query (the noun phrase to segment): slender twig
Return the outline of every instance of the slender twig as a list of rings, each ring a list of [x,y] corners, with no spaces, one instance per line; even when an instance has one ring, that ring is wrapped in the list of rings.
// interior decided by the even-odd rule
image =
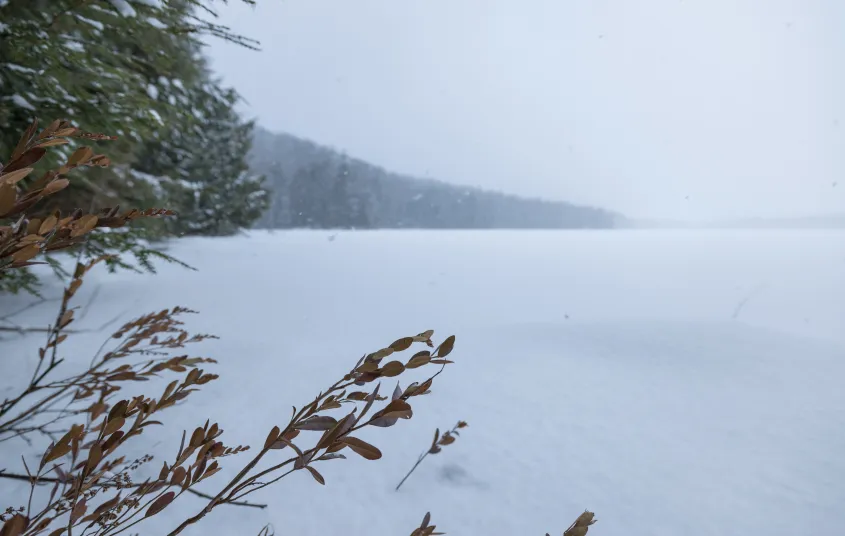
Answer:
[[[52,333],[53,329],[49,327],[46,328],[34,327],[6,326],[0,326],[0,332],[15,332],[20,334],[33,333]],[[89,332],[93,330],[64,330],[64,332],[72,334]]]
[[[32,302],[23,307],[5,315],[0,316],[0,320],[7,321],[8,319],[18,315],[43,303],[58,301],[58,298],[47,299],[45,298],[39,298],[41,299]]]
[[[454,442],[454,437],[460,435],[458,430],[467,427],[466,421],[458,421],[456,425],[450,430],[444,433],[441,438],[439,429],[436,430],[433,442],[427,451],[421,454],[417,461],[396,487],[395,491],[399,490],[401,486],[429,454],[436,454],[440,452],[442,447]]]
[[[394,491],[398,491],[401,486],[414,471],[427,456],[431,451],[427,451],[422,454],[414,465],[401,481],[399,483],[396,487]]]
[[[33,480],[30,476],[5,472],[0,469],[0,478],[5,478],[9,479],[26,481],[28,482]],[[230,504],[236,506],[250,507],[262,509],[266,508],[267,504],[254,503],[243,501],[228,501],[224,504]],[[60,483],[63,481],[54,477],[39,477],[34,480],[37,484]],[[213,499],[213,496],[188,487],[186,491],[192,494],[205,499]],[[116,484],[108,484],[103,487],[117,487]]]

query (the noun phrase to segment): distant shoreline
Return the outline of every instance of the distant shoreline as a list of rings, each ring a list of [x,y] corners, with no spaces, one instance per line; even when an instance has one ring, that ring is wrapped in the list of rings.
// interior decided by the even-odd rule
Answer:
[[[700,222],[691,222],[664,220],[639,220],[633,219],[623,222],[619,222],[618,228],[637,229],[845,229],[845,215],[837,216],[800,217],[792,218],[752,218],[740,220]]]

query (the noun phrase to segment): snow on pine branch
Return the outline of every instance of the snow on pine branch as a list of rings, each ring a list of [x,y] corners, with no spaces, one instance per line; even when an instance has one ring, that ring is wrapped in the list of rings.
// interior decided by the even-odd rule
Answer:
[[[133,17],[137,14],[134,8],[130,4],[127,0],[108,0],[112,5],[122,16],[129,17]]]

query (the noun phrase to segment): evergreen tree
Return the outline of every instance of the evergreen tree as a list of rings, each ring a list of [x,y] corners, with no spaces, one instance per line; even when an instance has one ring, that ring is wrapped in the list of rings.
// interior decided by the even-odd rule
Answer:
[[[239,97],[232,89],[221,89],[217,83],[205,82],[194,90],[192,115],[171,130],[169,139],[162,139],[145,147],[153,155],[169,154],[172,160],[167,167],[177,170],[178,174],[162,182],[168,205],[175,207],[179,215],[170,221],[172,232],[182,234],[225,235],[250,226],[267,209],[269,194],[263,187],[263,177],[250,173],[246,160],[252,141],[253,122],[244,122],[234,110]],[[151,172],[167,173],[167,169],[161,170],[150,169]]]
[[[201,36],[212,35],[252,48],[256,43],[202,17],[215,17],[211,0],[0,0],[0,160],[9,156],[20,135],[35,117],[45,124],[59,117],[87,130],[117,135],[118,141],[109,143],[107,151],[114,165],[106,169],[89,169],[75,173],[59,204],[44,204],[43,211],[61,210],[64,214],[91,200],[98,206],[161,206],[170,201],[174,210],[196,215],[213,208],[221,221],[202,224],[204,230],[183,228],[183,224],[165,226],[160,220],[111,234],[92,234],[87,253],[130,253],[139,266],[152,270],[151,257],[167,258],[146,243],[171,231],[226,233],[251,224],[260,214],[265,198],[258,180],[245,173],[244,153],[248,148],[251,125],[238,119],[234,109],[237,96],[213,81],[201,52]],[[52,166],[77,148],[73,143],[53,152],[55,159],[42,161],[43,167]],[[31,278],[15,282],[0,280],[0,289],[31,288]],[[190,151],[195,149],[216,158],[214,172]],[[111,266],[132,267],[125,256],[112,261]],[[206,132],[197,117],[208,117],[213,124]],[[17,278],[29,276],[22,271]]]

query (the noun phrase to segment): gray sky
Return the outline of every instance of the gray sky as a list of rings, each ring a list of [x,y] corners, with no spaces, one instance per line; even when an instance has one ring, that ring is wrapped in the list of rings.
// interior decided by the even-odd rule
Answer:
[[[395,171],[510,192],[600,206],[637,217],[690,219],[804,215],[845,211],[845,0],[261,0],[255,10],[236,2],[222,9],[222,23],[263,42],[261,53],[214,41],[209,50],[215,69],[248,100],[247,112],[270,130],[285,131],[332,146]]]

